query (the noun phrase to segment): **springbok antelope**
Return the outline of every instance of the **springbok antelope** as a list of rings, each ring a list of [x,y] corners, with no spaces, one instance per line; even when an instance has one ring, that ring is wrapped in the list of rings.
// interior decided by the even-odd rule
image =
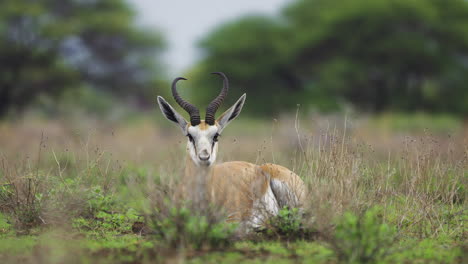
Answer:
[[[200,114],[198,108],[186,101],[179,95],[176,85],[178,81],[187,79],[180,77],[175,79],[172,84],[172,94],[175,100],[190,116],[190,124],[161,96],[157,98],[160,109],[167,119],[179,125],[183,133],[187,138],[185,173],[184,181],[186,185],[184,192],[193,192],[204,195],[210,202],[223,206],[229,216],[228,221],[237,221],[250,227],[255,228],[262,226],[264,220],[270,215],[276,215],[279,209],[286,205],[296,207],[302,206],[305,193],[304,182],[294,173],[288,169],[279,165],[269,163],[261,165],[240,161],[234,161],[215,164],[218,151],[218,139],[225,127],[240,114],[246,98],[246,94],[242,95],[233,106],[215,120],[215,114],[228,93],[229,85],[226,75],[220,72],[214,72],[223,78],[223,87],[220,93],[207,107],[205,120],[200,120]]]

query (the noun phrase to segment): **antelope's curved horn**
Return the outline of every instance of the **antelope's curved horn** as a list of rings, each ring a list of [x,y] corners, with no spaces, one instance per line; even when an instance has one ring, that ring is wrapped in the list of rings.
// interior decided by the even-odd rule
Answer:
[[[182,77],[178,77],[173,81],[172,86],[172,94],[177,103],[186,111],[189,113],[190,117],[190,122],[192,126],[196,126],[196,125],[200,124],[200,116],[199,109],[193,105],[183,99],[182,98],[177,91],[177,89],[176,85],[179,80],[186,80],[188,79]]]
[[[227,95],[229,87],[229,83],[228,79],[224,73],[220,72],[213,72],[212,74],[220,75],[223,79],[223,87],[220,93],[208,106],[206,110],[206,113],[205,122],[210,125],[214,125],[215,121],[215,114],[218,109],[223,101]]]

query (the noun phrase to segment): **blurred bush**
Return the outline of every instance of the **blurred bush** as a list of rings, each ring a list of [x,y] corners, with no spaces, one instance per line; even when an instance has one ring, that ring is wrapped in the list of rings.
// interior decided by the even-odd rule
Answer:
[[[222,25],[199,42],[205,57],[191,72],[196,87],[207,87],[210,92],[194,94],[200,102],[206,102],[216,95],[221,86],[221,82],[206,72],[223,71],[229,74],[233,87],[231,101],[246,91],[250,98],[255,98],[255,104],[250,104],[244,109],[258,115],[265,115],[294,109],[298,103],[324,110],[336,110],[348,103],[363,111],[375,112],[390,111],[419,111],[452,113],[466,116],[468,112],[468,90],[465,85],[468,80],[468,1],[460,0],[298,0],[286,7],[278,17],[248,16]]]
[[[338,256],[343,263],[381,263],[383,259],[387,256],[396,244],[396,231],[394,227],[390,226],[383,222],[380,216],[382,209],[377,206],[366,211],[359,216],[349,212],[344,214],[342,218],[336,227],[335,235],[332,244]]]
[[[130,99],[140,105],[148,105],[153,102],[148,96],[161,79],[158,57],[164,47],[164,42],[161,35],[138,27],[135,22],[135,13],[125,0],[2,0],[0,11],[0,116],[4,116],[9,111],[19,111],[32,102],[40,95],[57,96],[67,89],[76,89],[86,85],[124,99]]]
[[[227,222],[220,212],[219,208],[209,208],[198,210],[192,204],[188,207],[175,205],[173,203],[169,203],[166,208],[157,208],[158,212],[153,213],[147,217],[150,227],[154,229],[154,235],[165,244],[173,248],[181,247],[185,248],[204,249],[219,249],[226,248],[233,240],[237,226],[237,224]]]

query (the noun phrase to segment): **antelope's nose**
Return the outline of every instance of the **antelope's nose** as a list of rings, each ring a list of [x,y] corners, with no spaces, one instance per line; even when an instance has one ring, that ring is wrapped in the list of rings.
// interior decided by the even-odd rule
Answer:
[[[205,161],[209,160],[210,156],[211,155],[207,152],[209,151],[203,150],[198,156],[200,160]]]

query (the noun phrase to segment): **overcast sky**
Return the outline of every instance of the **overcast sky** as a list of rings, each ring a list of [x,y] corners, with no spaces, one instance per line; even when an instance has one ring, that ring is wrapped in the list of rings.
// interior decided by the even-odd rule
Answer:
[[[217,26],[222,23],[243,15],[254,13],[259,14],[276,14],[289,0],[237,0],[231,1],[209,0],[200,0],[196,1],[186,0],[129,0],[135,5],[136,9],[140,14],[140,20],[144,25],[149,26],[162,31],[168,43],[168,48],[167,53],[164,59],[169,66],[168,73],[177,75],[188,69],[199,58],[199,54],[196,45],[198,41]]]

